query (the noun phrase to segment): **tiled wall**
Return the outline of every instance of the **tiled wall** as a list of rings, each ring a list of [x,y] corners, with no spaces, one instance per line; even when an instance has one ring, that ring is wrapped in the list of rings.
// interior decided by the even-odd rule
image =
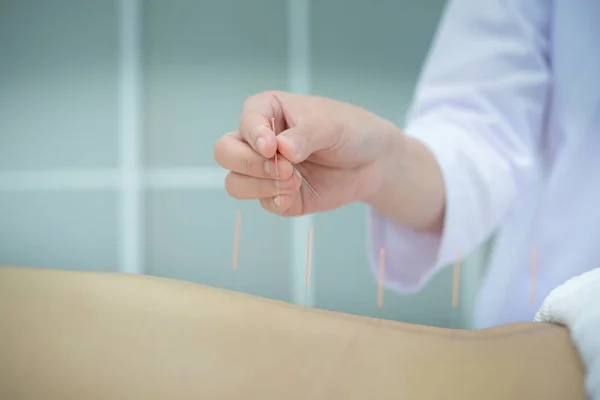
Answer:
[[[290,18],[296,18],[287,7],[304,0],[169,0],[140,0],[139,84],[139,139],[141,199],[135,209],[139,214],[140,272],[200,282],[291,301],[293,252],[292,221],[267,214],[255,203],[230,200],[222,187],[223,172],[215,167],[211,149],[220,135],[236,128],[243,98],[264,89],[290,89]],[[124,64],[119,52],[123,39],[122,6],[127,0],[8,0],[0,3],[0,264],[77,269],[126,270],[128,240],[123,226],[122,139],[127,133],[119,122],[124,116],[120,78]],[[309,90],[313,93],[359,104],[400,123],[409,103],[412,91],[443,5],[443,0],[411,1],[383,1],[336,0],[310,2],[307,28],[310,35]],[[314,301],[317,307],[431,324],[458,326],[465,313],[451,308],[451,269],[437,276],[425,291],[412,297],[386,292],[383,310],[376,307],[377,286],[368,268],[364,206],[357,204],[315,217]],[[230,267],[236,210],[244,211],[239,268],[234,275]],[[478,268],[465,272],[464,303],[468,309]]]

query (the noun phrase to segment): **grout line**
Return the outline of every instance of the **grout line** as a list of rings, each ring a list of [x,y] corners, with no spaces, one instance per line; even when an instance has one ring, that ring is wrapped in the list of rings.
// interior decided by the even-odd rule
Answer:
[[[288,34],[288,90],[295,93],[308,94],[310,90],[310,0],[288,0],[287,20]],[[296,304],[314,306],[314,284],[306,289],[305,282],[305,258],[307,246],[307,232],[313,228],[315,216],[309,215],[301,217],[293,218],[291,226],[291,244],[292,248],[291,257],[291,301]],[[313,256],[312,267],[314,277],[315,271],[315,262]]]
[[[288,43],[288,85],[291,92],[302,94],[310,94],[311,88],[311,62],[310,58],[311,52],[310,27],[310,0],[288,0],[288,12],[287,21],[289,42]]]
[[[291,261],[292,265],[291,278],[291,299],[294,304],[303,305],[310,307],[314,306],[314,284],[307,288],[305,283],[306,275],[306,250],[308,246],[308,238],[307,233],[313,229],[313,216],[303,216],[292,219],[291,234],[292,256]],[[312,276],[314,276],[315,263],[314,260],[314,249],[311,253]]]
[[[115,169],[100,169],[86,170],[71,169],[69,170],[43,171],[20,171],[0,172],[0,191],[41,191],[50,190],[54,191],[69,190],[91,190],[114,189],[118,187],[119,181],[119,170]]]
[[[137,274],[143,273],[143,245],[142,241],[143,223],[143,201],[141,179],[141,151],[142,147],[141,108],[141,0],[120,0],[120,110],[119,123],[121,183],[120,190],[121,199],[120,216],[120,263],[119,268],[121,272]]]
[[[121,184],[120,176],[121,170],[117,168],[80,169],[72,168],[71,169],[47,171],[10,171],[0,172],[0,192],[15,191],[45,191],[112,190],[119,189]],[[224,189],[224,181],[227,171],[217,167],[186,167],[182,168],[154,168],[141,170],[142,176],[141,184],[147,188],[155,190],[168,189]]]
[[[228,171],[218,167],[189,167],[187,168],[164,168],[150,169],[145,172],[144,179],[145,186],[150,189],[224,189],[224,181]]]

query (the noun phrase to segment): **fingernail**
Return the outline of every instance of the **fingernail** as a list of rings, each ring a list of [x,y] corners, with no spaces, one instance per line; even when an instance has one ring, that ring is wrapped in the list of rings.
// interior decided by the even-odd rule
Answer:
[[[280,196],[275,196],[274,200],[274,204],[279,208],[280,206]]]
[[[260,137],[259,137],[256,142],[257,149],[261,152],[265,149],[266,145],[266,141],[264,138]]]
[[[269,161],[265,161],[264,165],[264,169],[267,174],[271,175],[271,170],[270,163]]]

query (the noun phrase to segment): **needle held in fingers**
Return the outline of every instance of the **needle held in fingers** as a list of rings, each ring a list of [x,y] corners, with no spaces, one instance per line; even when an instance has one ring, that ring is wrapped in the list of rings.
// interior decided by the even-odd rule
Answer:
[[[313,199],[319,199],[320,197],[318,194],[296,168],[294,168],[294,174],[301,182],[303,188],[310,194]]]
[[[302,175],[294,166],[293,171],[295,176],[300,180],[302,186],[310,195],[314,199],[319,199],[320,197],[314,189]],[[275,160],[276,178],[277,182],[278,192],[277,196],[279,197],[280,192],[279,189],[279,174],[278,151],[276,150],[274,158]],[[276,133],[275,126],[275,119],[271,117],[271,123],[265,113],[263,115],[265,122],[265,126],[273,130],[274,133]]]
[[[279,205],[280,192],[279,181],[279,173],[278,156],[278,152],[276,149],[274,157],[275,165],[276,176],[277,196],[277,200],[275,203],[278,207]],[[269,128],[276,134],[275,125],[275,119],[271,117],[271,121],[270,123],[265,113],[263,115],[265,122],[265,126]]]
[[[276,177],[277,189],[277,194],[278,198],[280,196],[279,179],[279,172],[278,157],[278,153],[277,149],[274,156],[275,162]],[[275,125],[275,119],[273,118],[271,119],[272,125],[272,129],[275,134],[276,134]]]

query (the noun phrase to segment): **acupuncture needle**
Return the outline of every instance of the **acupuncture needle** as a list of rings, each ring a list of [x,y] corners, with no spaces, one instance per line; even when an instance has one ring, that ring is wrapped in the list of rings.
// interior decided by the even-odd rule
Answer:
[[[234,240],[234,246],[233,255],[232,267],[235,271],[238,267],[239,253],[239,245],[241,233],[242,216],[242,212],[238,211],[236,216],[236,220]]]
[[[302,187],[308,192],[313,199],[320,199],[320,197],[314,189],[302,175],[296,167],[292,166],[294,175],[298,178],[301,182]],[[275,127],[274,118],[270,119],[272,120],[272,126],[266,114],[263,114],[264,119],[265,123],[265,127],[269,128],[275,132]],[[279,195],[279,190],[278,167],[278,153],[276,150],[275,157],[276,170],[278,197]]]
[[[313,228],[309,228],[308,233],[307,245],[306,268],[306,277],[305,300],[305,307],[309,306],[308,305],[308,296],[310,280],[312,254]]]
[[[461,264],[460,252],[458,249],[456,253],[456,258],[454,266],[453,292],[453,308],[458,308],[459,294],[460,271],[460,262]]]
[[[280,192],[279,177],[278,158],[278,151],[276,151],[274,157],[275,161],[276,179],[277,193],[278,201],[280,201]],[[275,118],[272,118],[271,120],[273,133],[274,132],[276,135],[275,124]]]
[[[277,196],[278,200],[280,197],[279,174],[278,161],[278,151],[276,151],[274,157],[276,173],[276,178]],[[265,123],[265,126],[270,129],[276,134],[275,127],[275,118],[271,118],[271,119],[270,123],[269,121],[266,114],[263,114],[264,119]]]
[[[385,249],[381,247],[379,257],[379,271],[378,294],[378,308],[382,308],[383,304],[384,286],[385,261]]]
[[[296,168],[295,167],[293,168],[294,174],[301,182],[303,188],[310,194],[313,199],[319,199],[320,197],[318,194]]]

